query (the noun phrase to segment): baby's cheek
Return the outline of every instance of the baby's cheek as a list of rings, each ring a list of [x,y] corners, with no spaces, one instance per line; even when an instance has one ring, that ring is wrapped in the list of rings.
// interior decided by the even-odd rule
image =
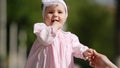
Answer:
[[[65,22],[66,21],[62,19],[61,21],[60,19],[60,23],[64,24]]]

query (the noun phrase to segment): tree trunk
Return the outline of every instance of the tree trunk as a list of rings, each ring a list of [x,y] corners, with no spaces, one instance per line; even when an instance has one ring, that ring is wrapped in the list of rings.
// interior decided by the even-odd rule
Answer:
[[[120,55],[120,0],[117,0],[117,4],[116,15],[116,32],[117,36],[116,34],[117,38],[116,36],[117,42],[116,40],[117,44],[117,51],[118,49],[117,54]]]
[[[116,0],[116,47],[117,45],[116,49],[117,47],[117,53],[116,51],[117,55],[117,66],[119,66],[120,66],[120,0]],[[119,68],[120,68],[120,67],[117,67]]]
[[[6,20],[7,22],[6,17],[7,19],[6,14],[6,0],[0,0],[0,68],[6,68],[6,58],[7,54],[6,47],[7,44],[5,43],[7,43],[6,40],[7,36],[6,38],[7,31],[6,33]]]

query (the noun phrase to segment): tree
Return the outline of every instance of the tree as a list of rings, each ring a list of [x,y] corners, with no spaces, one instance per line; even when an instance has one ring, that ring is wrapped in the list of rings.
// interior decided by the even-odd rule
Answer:
[[[117,45],[117,55],[120,55],[120,0],[116,0],[117,2],[116,8],[117,6],[116,13],[116,37],[117,41],[116,39],[117,43],[116,41]]]

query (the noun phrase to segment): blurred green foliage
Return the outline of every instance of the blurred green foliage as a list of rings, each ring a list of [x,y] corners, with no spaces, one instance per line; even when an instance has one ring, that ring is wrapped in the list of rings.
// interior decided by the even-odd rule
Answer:
[[[67,4],[68,4],[69,14],[68,19],[66,23],[67,23],[67,31],[70,31],[78,36],[80,40],[80,42],[96,50],[101,53],[107,55],[112,61],[113,59],[115,54],[114,37],[114,15],[110,12],[108,8],[100,5],[96,4],[94,0],[76,0],[78,1],[72,0],[66,0]],[[8,23],[14,22],[14,21],[19,24],[19,29],[23,29],[27,32],[28,38],[27,36],[28,42],[27,40],[28,53],[35,39],[35,35],[33,33],[33,26],[35,22],[41,22],[43,21],[42,14],[41,4],[41,0],[9,0],[7,1],[8,13]]]
[[[111,10],[107,8],[109,7],[102,6],[97,4],[92,0],[78,0],[80,1],[76,1],[70,2],[69,0],[69,15],[67,23],[69,25],[67,26],[69,31],[71,31],[71,32],[76,34],[79,38],[81,43],[90,47],[101,53],[107,55],[112,61],[114,57],[115,59],[115,53],[114,36],[114,15],[109,11]]]

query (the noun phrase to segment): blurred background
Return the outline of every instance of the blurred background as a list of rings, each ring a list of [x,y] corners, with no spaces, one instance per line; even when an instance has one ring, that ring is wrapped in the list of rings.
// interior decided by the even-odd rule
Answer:
[[[75,34],[79,37],[81,43],[87,46],[96,50],[96,51],[105,55],[114,63],[118,66],[120,66],[120,0],[65,0],[67,3],[69,11],[69,14],[68,19],[65,25],[66,31],[69,31]],[[42,14],[41,4],[41,0],[0,0],[0,68],[24,68],[24,66],[27,60],[28,55],[30,51],[32,45],[36,37],[33,33],[33,27],[34,23],[43,21]],[[80,59],[75,58],[75,68],[91,68],[89,65],[89,63]]]

